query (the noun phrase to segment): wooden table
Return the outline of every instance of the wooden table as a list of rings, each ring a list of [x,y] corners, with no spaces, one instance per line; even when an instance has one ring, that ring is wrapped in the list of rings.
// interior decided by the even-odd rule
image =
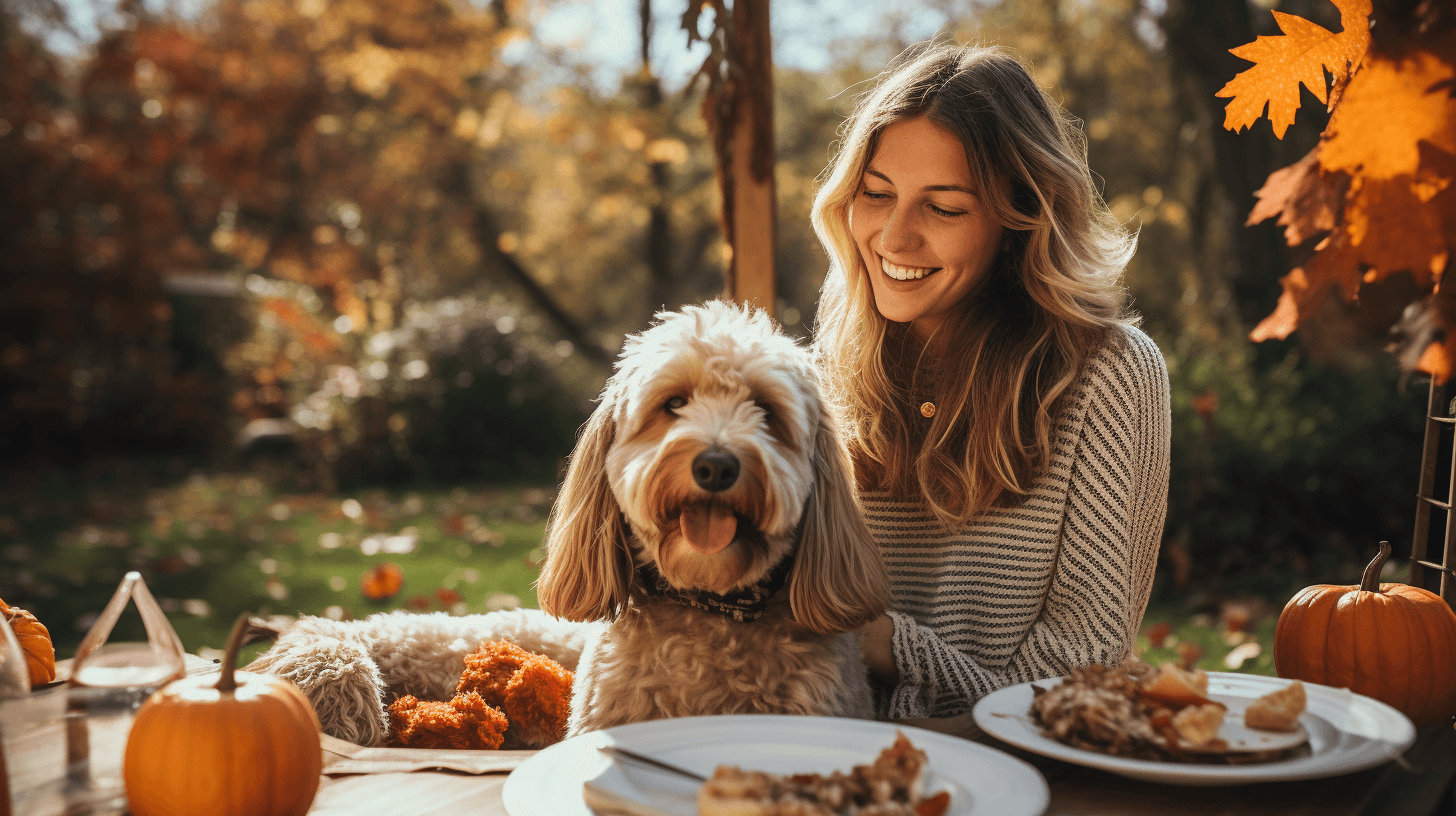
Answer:
[[[1422,729],[1414,746],[1405,755],[1409,770],[1394,762],[1356,774],[1318,780],[1225,787],[1193,787],[1152,784],[1033,755],[976,732],[968,716],[942,721],[906,721],[911,725],[967,736],[1032,762],[1046,777],[1052,794],[1047,816],[1276,816],[1456,816],[1449,798],[1452,780],[1456,775],[1456,730],[1445,726]],[[373,813],[382,816],[421,816],[469,814],[507,815],[499,796],[507,774],[477,776],[427,771],[325,778],[309,816]]]
[[[1404,755],[1404,768],[1398,761],[1355,774],[1318,780],[1228,787],[1190,787],[1152,784],[1033,755],[980,734],[967,715],[945,720],[906,720],[906,724],[957,735],[1004,750],[1035,765],[1047,779],[1051,793],[1048,816],[1105,816],[1112,814],[1159,816],[1275,816],[1456,816],[1451,797],[1452,781],[1456,776],[1456,730],[1444,725],[1419,730],[1416,744]],[[338,774],[329,771],[356,747],[326,739],[324,774],[310,816],[460,816],[464,815],[507,816],[500,796],[506,772],[476,774],[431,770],[396,773]],[[22,740],[7,738],[6,749],[12,777],[36,780],[61,769],[36,767],[63,754],[64,730],[58,725],[27,729]],[[0,706],[0,727],[15,730],[24,713],[13,701]],[[66,812],[63,800],[57,797],[19,816],[49,816]],[[193,668],[199,672],[212,669],[197,663]],[[51,697],[47,710],[59,710]],[[32,721],[37,703],[30,702]],[[513,752],[524,758],[531,752]]]

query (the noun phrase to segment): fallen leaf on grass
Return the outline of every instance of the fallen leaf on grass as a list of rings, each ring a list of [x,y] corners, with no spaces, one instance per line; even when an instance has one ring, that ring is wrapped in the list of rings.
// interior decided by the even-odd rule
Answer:
[[[402,569],[397,565],[391,562],[382,562],[366,571],[361,577],[361,592],[367,599],[377,601],[387,600],[396,596],[402,587],[404,578]]]

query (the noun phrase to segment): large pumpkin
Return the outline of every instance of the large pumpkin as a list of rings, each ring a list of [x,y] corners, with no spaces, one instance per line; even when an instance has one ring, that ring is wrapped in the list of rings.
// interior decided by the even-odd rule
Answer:
[[[1437,594],[1401,583],[1378,583],[1380,571],[1391,550],[1389,543],[1381,541],[1380,552],[1367,567],[1359,585],[1315,585],[1302,590],[1289,601],[1280,616],[1275,633],[1274,656],[1278,676],[1343,688],[1383,701],[1405,713],[1418,726],[1440,723],[1456,713],[1456,614]]]
[[[317,717],[305,696],[287,680],[266,674],[234,671],[248,617],[241,616],[228,638],[220,680],[207,676],[178,679],[153,695],[138,711],[125,748],[123,772],[131,813],[135,816],[182,816],[193,813],[214,816],[302,816],[310,808],[321,778],[322,754]]]
[[[9,606],[0,598],[0,611],[16,636],[27,663],[32,688],[52,682],[56,676],[56,663],[53,643],[46,627],[28,611]]]

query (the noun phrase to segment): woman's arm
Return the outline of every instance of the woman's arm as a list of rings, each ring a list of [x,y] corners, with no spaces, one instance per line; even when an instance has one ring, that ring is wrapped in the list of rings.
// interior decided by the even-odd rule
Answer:
[[[1127,331],[1128,343],[1089,379],[1089,405],[1074,459],[1055,570],[1041,614],[1003,669],[985,667],[907,615],[891,612],[886,623],[874,622],[864,630],[866,664],[877,678],[892,683],[886,714],[892,718],[941,717],[961,713],[982,696],[1007,685],[1066,673],[1072,666],[1119,663],[1130,653],[1150,592],[1166,508],[1170,431],[1170,416],[1166,368],[1154,343],[1139,332]],[[886,629],[894,673],[887,673],[882,663]]]
[[[892,643],[894,623],[888,614],[879,617],[859,630],[861,649],[864,662],[872,675],[889,686],[895,686],[899,681],[899,674],[895,664]]]

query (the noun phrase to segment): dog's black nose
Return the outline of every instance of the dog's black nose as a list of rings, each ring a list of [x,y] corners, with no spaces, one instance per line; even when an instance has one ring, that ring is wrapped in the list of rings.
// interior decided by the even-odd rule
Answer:
[[[737,480],[741,465],[735,456],[721,449],[711,449],[698,455],[694,460],[692,466],[693,477],[698,486],[710,492],[718,492],[730,488]]]

